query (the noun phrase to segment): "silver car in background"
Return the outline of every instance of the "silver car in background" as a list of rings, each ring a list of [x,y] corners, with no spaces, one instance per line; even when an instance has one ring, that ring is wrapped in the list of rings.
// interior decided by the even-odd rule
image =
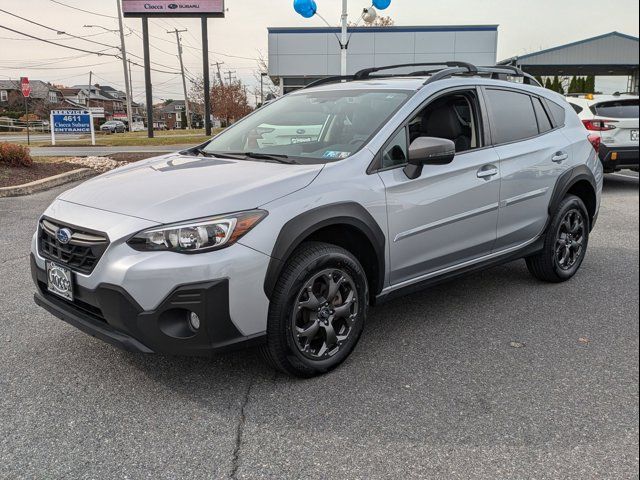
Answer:
[[[597,219],[602,186],[602,166],[581,122],[563,97],[542,88],[520,70],[452,62],[446,65],[402,66],[419,72],[399,75],[384,73],[396,67],[367,69],[349,78],[328,79],[274,101],[197,148],[132,164],[94,178],[60,195],[43,214],[32,242],[31,268],[37,288],[34,301],[53,314],[95,337],[134,352],[200,355],[243,345],[258,345],[266,360],[285,373],[307,377],[327,372],[340,364],[353,350],[364,328],[369,307],[397,296],[478,269],[524,257],[533,276],[548,283],[568,280],[577,272],[586,255],[590,232]]]

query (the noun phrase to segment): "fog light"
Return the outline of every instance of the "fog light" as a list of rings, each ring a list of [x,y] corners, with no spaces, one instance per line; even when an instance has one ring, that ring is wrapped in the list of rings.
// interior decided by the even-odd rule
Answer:
[[[613,152],[611,155],[611,160],[616,161],[618,158],[618,154],[617,152]]]
[[[198,315],[194,312],[191,312],[189,318],[190,327],[195,331],[199,330],[200,326],[200,319]]]

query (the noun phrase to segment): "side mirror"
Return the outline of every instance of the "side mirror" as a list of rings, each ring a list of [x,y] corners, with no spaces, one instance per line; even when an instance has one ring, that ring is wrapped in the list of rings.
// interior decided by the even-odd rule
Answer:
[[[409,148],[409,157],[407,166],[404,168],[404,172],[409,179],[414,179],[420,176],[424,165],[444,165],[452,162],[455,156],[455,145],[453,141],[447,139],[432,137],[419,137],[412,142]]]

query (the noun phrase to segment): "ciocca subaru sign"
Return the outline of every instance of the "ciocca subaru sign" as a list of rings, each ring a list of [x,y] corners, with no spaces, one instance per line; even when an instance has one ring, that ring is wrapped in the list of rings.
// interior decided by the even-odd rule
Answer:
[[[224,17],[224,0],[124,0],[122,1],[124,15],[128,17],[157,16],[190,16],[199,17],[203,16]]]

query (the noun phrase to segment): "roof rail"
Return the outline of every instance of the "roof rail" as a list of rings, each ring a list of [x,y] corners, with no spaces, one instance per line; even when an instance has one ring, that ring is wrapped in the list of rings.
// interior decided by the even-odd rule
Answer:
[[[467,72],[472,73],[477,72],[477,67],[475,65],[465,62],[460,62],[455,61],[451,62],[442,62],[420,63],[401,64],[363,69],[355,73],[354,80],[363,80],[369,78],[372,73],[376,73],[380,71],[402,68],[416,67],[435,66],[457,67],[464,68]]]
[[[312,88],[320,85],[339,82],[343,81],[350,81],[354,80],[354,76],[331,76],[316,80],[305,86],[301,88],[303,89]]]
[[[345,81],[354,81],[372,79],[414,76],[430,76],[424,83],[425,85],[457,75],[468,75],[472,76],[477,75],[488,74],[495,78],[499,79],[501,75],[506,76],[519,77],[523,78],[523,82],[532,85],[543,87],[533,76],[514,66],[506,65],[500,65],[485,67],[477,67],[471,63],[455,61],[449,62],[416,63],[406,64],[402,64],[369,68],[358,71],[354,75],[344,76],[333,76],[317,80],[302,88],[305,89],[315,87],[320,85]],[[378,72],[402,68],[419,67],[447,67],[445,68],[415,71],[411,73],[403,74],[371,75]]]

